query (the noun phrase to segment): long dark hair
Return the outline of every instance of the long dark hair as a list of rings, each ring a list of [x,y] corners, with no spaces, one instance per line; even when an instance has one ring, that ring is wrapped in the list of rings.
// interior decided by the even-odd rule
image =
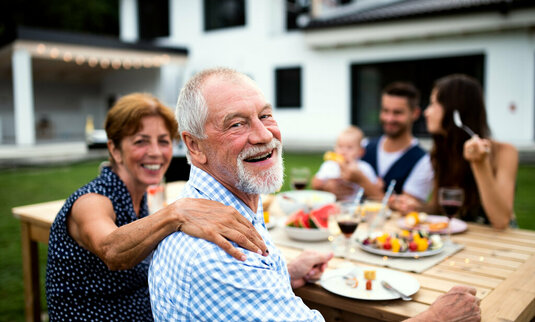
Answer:
[[[438,79],[435,83],[433,88],[437,102],[444,108],[444,116],[442,122],[442,127],[447,134],[433,134],[434,143],[431,153],[431,159],[435,174],[435,201],[437,197],[438,188],[442,186],[457,186],[463,188],[465,192],[465,201],[461,211],[461,215],[474,208],[479,208],[480,200],[476,183],[469,163],[463,158],[463,148],[465,141],[469,139],[469,135],[454,124],[453,117],[453,111],[458,110],[463,123],[469,127],[482,138],[490,138],[490,130],[487,122],[486,113],[481,87],[478,81],[466,75],[454,74]]]

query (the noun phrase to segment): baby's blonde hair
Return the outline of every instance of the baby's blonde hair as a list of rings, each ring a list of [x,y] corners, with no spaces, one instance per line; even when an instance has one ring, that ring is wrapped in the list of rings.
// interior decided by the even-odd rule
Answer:
[[[364,137],[364,133],[363,132],[359,127],[352,125],[351,125],[345,129],[341,132],[339,136],[347,135],[350,136],[354,136],[356,140],[360,142]]]

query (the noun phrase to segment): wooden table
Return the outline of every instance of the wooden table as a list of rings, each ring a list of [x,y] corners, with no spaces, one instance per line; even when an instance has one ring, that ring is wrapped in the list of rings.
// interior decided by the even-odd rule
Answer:
[[[309,307],[318,309],[328,321],[397,321],[414,316],[425,310],[441,295],[455,285],[464,284],[477,288],[477,296],[481,299],[482,321],[529,321],[535,317],[535,231],[512,229],[500,232],[486,226],[469,223],[467,232],[452,236],[453,241],[465,245],[464,249],[421,274],[409,273],[419,281],[421,288],[413,297],[413,301],[407,302],[401,300],[385,301],[373,301],[355,300],[329,293],[319,286],[313,285],[296,290],[296,294],[302,298]],[[287,260],[297,256],[301,250],[280,246]],[[347,264],[347,260],[336,258],[329,263],[329,268],[335,268]],[[391,220],[387,225],[394,226],[395,222]],[[366,266],[373,265],[354,262]]]
[[[535,315],[535,231],[512,229],[500,232],[488,227],[469,223],[469,230],[465,233],[453,236],[454,242],[465,244],[466,248],[421,274],[411,274],[421,283],[421,288],[413,297],[414,301],[406,302],[400,300],[384,301],[366,301],[350,299],[332,294],[316,285],[309,285],[295,291],[311,307],[319,309],[328,321],[357,320],[361,321],[388,320],[396,321],[413,316],[427,309],[434,300],[455,285],[462,284],[474,286],[482,300],[481,305],[483,321],[530,321]],[[40,321],[40,313],[39,264],[37,250],[37,242],[48,244],[49,229],[64,200],[60,200],[38,204],[12,208],[13,215],[21,220],[21,236],[23,264],[26,321]],[[168,183],[168,195],[176,196],[183,183]],[[280,247],[288,260],[298,255],[300,250],[284,247]],[[329,268],[336,268],[348,262],[343,259],[337,258],[330,261]]]

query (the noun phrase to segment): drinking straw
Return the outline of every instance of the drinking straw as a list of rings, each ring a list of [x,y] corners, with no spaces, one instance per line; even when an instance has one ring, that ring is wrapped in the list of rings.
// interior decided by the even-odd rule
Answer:
[[[385,215],[386,211],[386,207],[389,199],[393,192],[394,187],[396,183],[396,179],[394,179],[390,181],[390,182],[384,197],[383,198],[380,210],[378,214],[375,217],[370,227],[369,228],[368,232],[373,232],[373,231],[378,223],[383,220],[383,218]]]

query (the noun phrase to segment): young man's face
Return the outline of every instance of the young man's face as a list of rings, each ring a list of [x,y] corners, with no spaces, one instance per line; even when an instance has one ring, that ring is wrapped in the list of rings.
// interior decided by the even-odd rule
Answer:
[[[418,108],[411,109],[407,98],[403,97],[384,94],[382,97],[382,104],[380,114],[380,120],[384,132],[387,137],[396,138],[411,131],[413,122],[418,118],[419,112]]]
[[[242,77],[230,80],[217,76],[213,76],[205,82],[203,89],[208,107],[208,117],[205,127],[206,139],[201,141],[202,148],[207,157],[206,165],[210,173],[231,191],[235,189],[252,194],[275,192],[282,184],[283,176],[281,135],[277,124],[272,115],[272,108],[263,95],[249,79]]]

